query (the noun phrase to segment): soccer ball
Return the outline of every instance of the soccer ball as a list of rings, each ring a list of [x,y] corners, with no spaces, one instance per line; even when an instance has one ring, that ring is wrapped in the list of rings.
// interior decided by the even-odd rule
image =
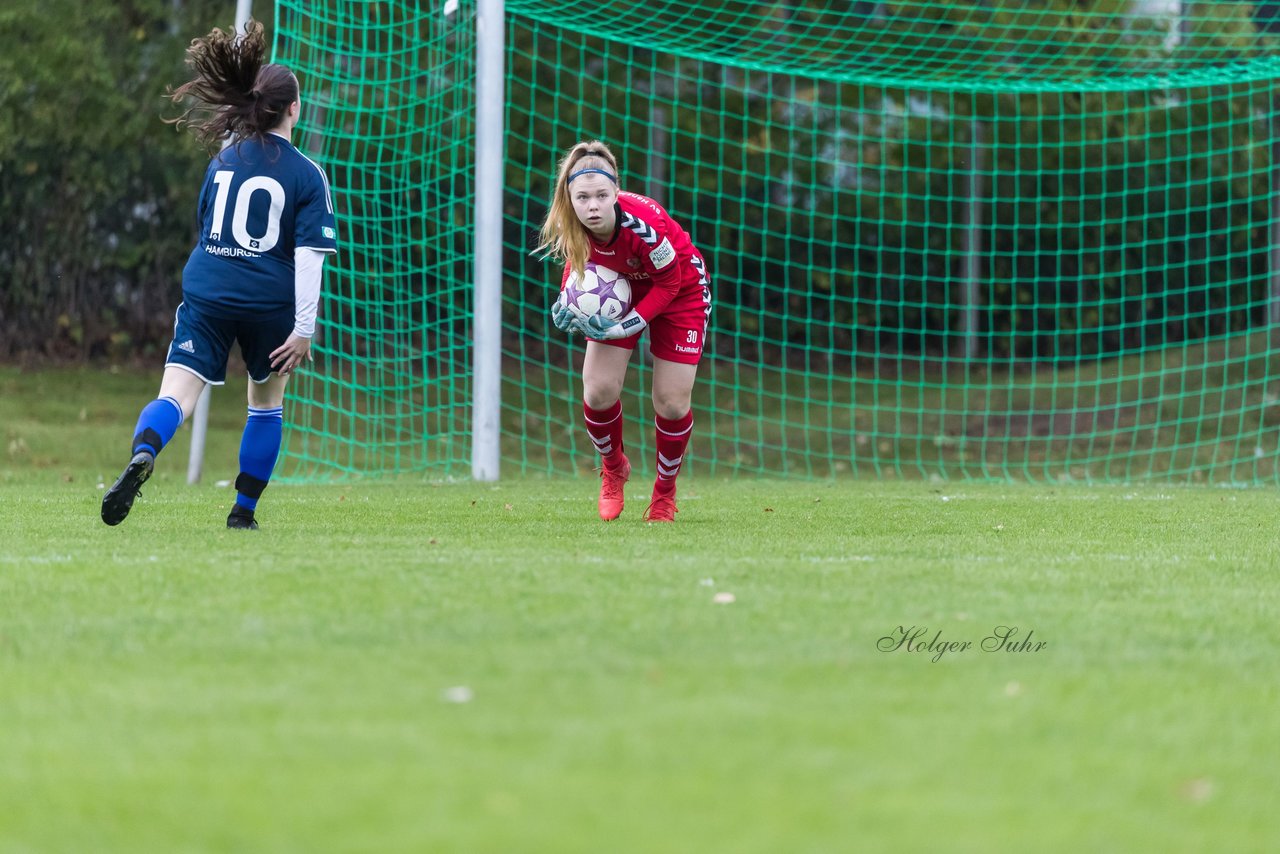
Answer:
[[[599,315],[617,321],[631,309],[631,289],[629,279],[615,271],[587,261],[584,274],[581,278],[571,272],[559,298],[569,305],[574,305],[586,316]]]

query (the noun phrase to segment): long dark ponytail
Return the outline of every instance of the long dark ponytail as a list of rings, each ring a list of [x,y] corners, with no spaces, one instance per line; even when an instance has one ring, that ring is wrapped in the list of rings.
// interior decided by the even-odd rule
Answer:
[[[180,127],[186,124],[206,146],[213,147],[232,134],[241,139],[260,136],[280,124],[289,107],[299,96],[298,80],[288,68],[277,64],[264,64],[267,44],[262,23],[250,20],[242,37],[233,31],[214,30],[206,36],[192,41],[187,51],[186,63],[194,72],[194,78],[167,93],[175,103],[190,98],[195,100],[180,117],[165,120]]]

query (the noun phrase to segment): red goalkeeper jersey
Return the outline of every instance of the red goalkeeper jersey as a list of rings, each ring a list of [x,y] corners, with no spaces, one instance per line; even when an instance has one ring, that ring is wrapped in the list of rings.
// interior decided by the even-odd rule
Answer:
[[[705,262],[686,231],[654,199],[620,190],[615,207],[617,224],[611,240],[600,242],[590,235],[590,261],[626,276],[631,281],[633,306],[648,325],[674,301],[687,296],[703,302],[703,294],[709,283]],[[565,281],[569,273],[566,264]]]

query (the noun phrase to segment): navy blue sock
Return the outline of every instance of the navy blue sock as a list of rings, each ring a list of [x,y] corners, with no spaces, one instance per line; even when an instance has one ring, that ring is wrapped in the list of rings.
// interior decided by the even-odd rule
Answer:
[[[174,398],[165,396],[154,400],[145,406],[140,414],[132,442],[132,455],[144,450],[155,457],[172,437],[183,421],[182,409]]]
[[[267,408],[249,407],[239,455],[240,472],[235,484],[238,493],[236,503],[249,511],[254,511],[261,495],[269,481],[281,447],[283,427],[283,407]]]

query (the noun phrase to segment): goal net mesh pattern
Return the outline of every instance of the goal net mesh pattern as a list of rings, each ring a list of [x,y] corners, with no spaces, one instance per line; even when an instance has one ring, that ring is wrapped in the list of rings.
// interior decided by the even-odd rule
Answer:
[[[560,154],[579,139],[603,138],[620,158],[622,187],[655,197],[690,231],[709,264],[715,308],[694,402],[696,420],[688,471],[719,476],[1010,478],[1046,480],[1273,482],[1280,408],[1272,325],[1280,315],[1275,189],[1280,136],[1273,120],[1278,62],[1269,2],[819,2],[506,0],[504,229],[502,235],[475,235],[476,2],[277,2],[275,58],[298,71],[305,95],[298,144],[328,171],[340,217],[341,255],[328,266],[315,364],[291,385],[283,476],[298,479],[413,473],[467,477],[471,461],[472,295],[476,239],[503,241],[502,474],[586,474],[596,461],[581,422],[581,341],[557,332],[548,320],[560,269],[531,255]],[[651,363],[641,346],[634,355],[624,397],[627,451],[639,468],[653,470]]]

